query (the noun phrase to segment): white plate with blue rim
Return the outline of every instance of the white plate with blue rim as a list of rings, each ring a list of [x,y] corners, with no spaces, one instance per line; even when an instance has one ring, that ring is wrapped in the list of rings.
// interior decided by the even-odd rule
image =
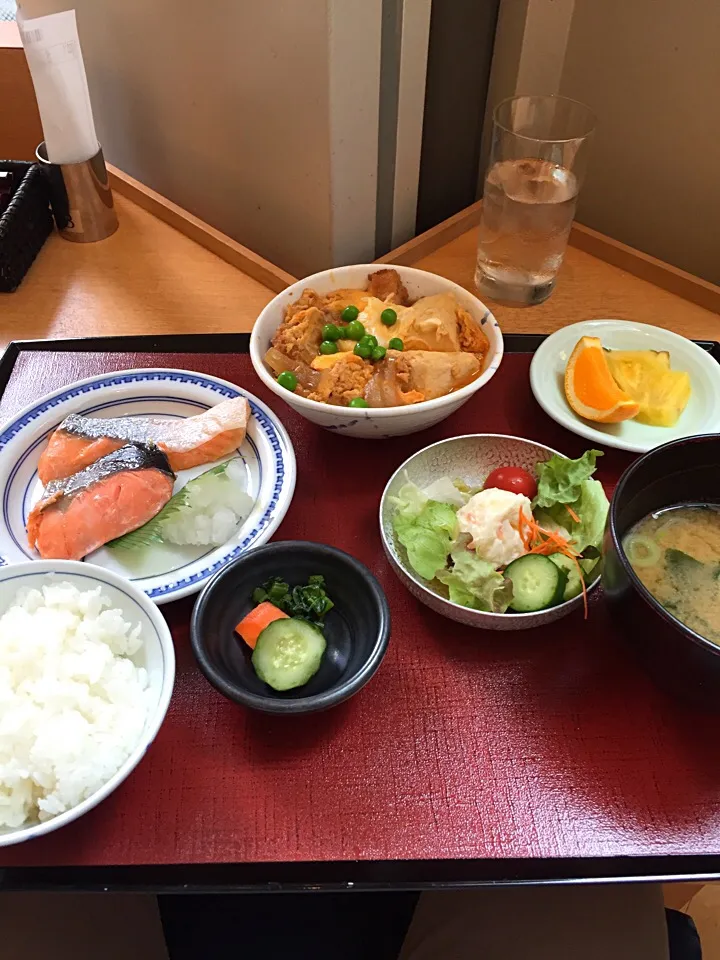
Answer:
[[[720,431],[720,365],[706,350],[684,337],[662,328],[632,321],[601,319],[573,324],[559,330],[546,338],[534,354],[530,369],[531,388],[536,400],[549,416],[566,429],[597,444],[637,453],[643,453],[667,442],[684,437]],[[579,417],[569,406],[564,392],[564,371],[576,343],[584,336],[599,338],[606,349],[669,351],[672,369],[689,373],[692,393],[689,402],[673,427],[651,426],[631,419],[610,425],[592,422]]]
[[[239,466],[232,471],[250,499],[235,531],[221,546],[162,546],[134,552],[103,547],[86,557],[85,561],[121,574],[137,586],[159,605],[197,592],[223,565],[251,548],[265,543],[279,526],[292,500],[296,478],[296,461],[290,437],[276,415],[251,393],[229,382],[208,375],[166,368],[129,370],[87,378],[55,392],[25,408],[0,428],[0,502],[2,510],[0,529],[0,566],[40,558],[28,544],[26,532],[27,516],[43,490],[37,472],[38,461],[52,431],[71,413],[94,417],[155,416],[177,419],[199,414],[227,398],[246,397],[252,410],[243,444],[226,459],[236,459]],[[174,493],[213,465],[208,464],[178,473]]]

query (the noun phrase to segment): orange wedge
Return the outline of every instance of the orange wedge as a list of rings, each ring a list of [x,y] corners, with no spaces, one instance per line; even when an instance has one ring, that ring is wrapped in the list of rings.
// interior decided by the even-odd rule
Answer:
[[[618,386],[611,373],[601,341],[594,337],[583,337],[576,345],[566,366],[564,382],[565,391],[568,402],[575,413],[588,420],[604,423],[617,423],[634,417],[639,413],[640,405]]]

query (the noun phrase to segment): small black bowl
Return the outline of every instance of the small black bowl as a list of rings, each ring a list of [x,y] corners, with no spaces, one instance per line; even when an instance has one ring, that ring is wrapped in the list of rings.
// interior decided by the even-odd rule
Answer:
[[[720,433],[680,439],[656,448],[635,461],[622,475],[612,499],[604,548],[603,586],[619,627],[648,670],[662,686],[702,705],[720,706],[720,647],[695,632],[670,614],[643,585],[633,570],[622,548],[622,540],[634,524],[650,513],[677,504],[720,504]]]
[[[387,600],[377,580],[362,563],[334,547],[312,542],[291,541],[272,543],[250,551],[224,567],[204,588],[194,607],[191,623],[191,645],[201,671],[218,691],[233,701],[264,712],[280,714],[308,713],[327,709],[353,696],[375,674],[386,651],[390,632],[390,616]],[[293,586],[306,583],[310,575],[324,575],[327,593],[336,605],[326,616],[324,630],[327,646],[320,669],[305,686],[279,693],[258,678],[251,663],[251,651],[233,629],[254,605],[251,594],[256,587],[272,577],[280,577]]]

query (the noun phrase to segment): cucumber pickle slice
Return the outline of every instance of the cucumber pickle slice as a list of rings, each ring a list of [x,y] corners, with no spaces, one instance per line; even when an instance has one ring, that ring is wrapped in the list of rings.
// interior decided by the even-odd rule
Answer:
[[[260,634],[252,655],[252,664],[259,678],[277,691],[285,691],[305,685],[319,669],[326,646],[326,641],[322,632],[316,627],[304,620],[291,618],[276,620],[268,625]]]

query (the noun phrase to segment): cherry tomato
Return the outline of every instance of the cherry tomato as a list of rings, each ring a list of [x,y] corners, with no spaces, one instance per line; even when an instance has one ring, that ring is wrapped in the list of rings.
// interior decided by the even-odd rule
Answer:
[[[537,492],[537,482],[533,476],[523,469],[518,467],[507,466],[496,469],[490,473],[485,482],[484,489],[495,488],[527,496],[529,499],[533,499]]]

